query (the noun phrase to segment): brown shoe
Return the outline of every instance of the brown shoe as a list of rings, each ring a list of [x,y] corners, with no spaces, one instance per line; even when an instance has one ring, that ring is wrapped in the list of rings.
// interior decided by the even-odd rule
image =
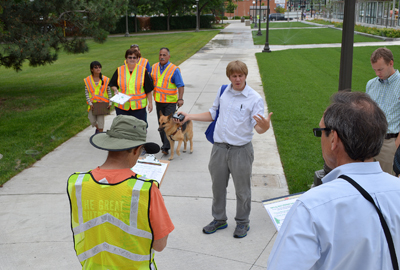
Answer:
[[[165,155],[168,155],[168,150],[162,149],[162,153]]]

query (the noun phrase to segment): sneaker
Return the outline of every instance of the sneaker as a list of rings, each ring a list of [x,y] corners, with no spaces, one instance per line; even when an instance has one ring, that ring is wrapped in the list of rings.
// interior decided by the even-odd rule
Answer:
[[[217,231],[218,230],[227,228],[228,224],[227,225],[226,221],[221,221],[213,220],[212,222],[203,228],[203,232],[207,234],[211,234]]]
[[[247,236],[247,231],[249,231],[250,227],[248,224],[238,224],[235,229],[233,236],[236,238],[242,238],[246,236]]]

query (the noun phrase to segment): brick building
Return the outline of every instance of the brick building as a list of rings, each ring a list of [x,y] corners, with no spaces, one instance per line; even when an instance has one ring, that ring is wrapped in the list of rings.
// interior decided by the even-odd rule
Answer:
[[[254,16],[255,8],[255,4],[253,4],[254,0],[250,0],[236,1],[232,1],[238,6],[235,11],[235,13],[225,13],[225,15],[229,18],[235,16],[250,16],[250,15]],[[270,8],[270,13],[275,13],[275,9],[277,5],[279,5],[285,8],[286,8],[285,2],[287,1],[283,0],[269,0]],[[261,11],[262,16],[266,15],[267,11],[268,0],[261,0],[261,7],[262,13]],[[257,0],[257,8],[259,11],[260,0]]]

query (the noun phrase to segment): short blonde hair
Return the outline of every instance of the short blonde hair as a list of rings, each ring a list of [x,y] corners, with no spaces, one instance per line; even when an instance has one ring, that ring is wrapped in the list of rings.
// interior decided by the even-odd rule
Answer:
[[[226,68],[226,74],[228,78],[234,73],[244,74],[247,78],[248,73],[248,69],[245,63],[241,62],[243,61],[236,60],[229,63]]]

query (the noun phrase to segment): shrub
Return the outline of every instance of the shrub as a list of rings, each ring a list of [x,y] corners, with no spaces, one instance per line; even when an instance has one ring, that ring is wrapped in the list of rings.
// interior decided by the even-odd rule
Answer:
[[[196,28],[196,16],[188,15],[184,16],[182,16],[170,17],[170,30],[183,29],[187,29]],[[167,17],[152,17],[150,22],[151,26],[151,30],[167,30]],[[212,28],[211,24],[215,19],[213,15],[201,15],[200,18],[200,28]]]

